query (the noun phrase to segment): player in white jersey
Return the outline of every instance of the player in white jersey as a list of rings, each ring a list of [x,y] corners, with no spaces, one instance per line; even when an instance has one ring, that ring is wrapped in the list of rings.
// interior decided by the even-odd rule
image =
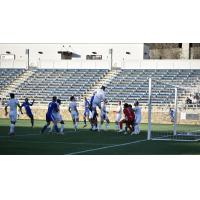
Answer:
[[[118,101],[118,105],[115,111],[114,110],[115,116],[115,129],[118,130],[119,130],[119,123],[121,119],[122,115],[122,108],[121,101]]]
[[[104,121],[106,122],[105,125],[106,129],[108,129],[109,120],[108,117],[108,112],[106,107],[107,103],[108,103],[106,99],[105,99],[101,106],[101,111],[100,116],[101,120],[98,128],[98,131],[101,131],[101,126],[103,125]]]
[[[105,86],[103,86],[98,90],[97,90],[92,103],[92,112],[93,120],[95,121],[93,126],[93,130],[97,130],[98,123],[97,120],[97,108],[96,110],[97,106],[101,111],[101,101],[102,103],[105,99]]]
[[[134,104],[135,108],[133,108],[133,109],[135,116],[134,125],[133,123],[134,128],[134,132],[131,134],[139,134],[140,133],[140,129],[141,117],[141,108],[139,106],[139,102],[137,101],[136,100]]]
[[[72,114],[71,115],[72,118],[75,131],[77,130],[79,118],[79,114],[77,108],[76,100],[74,96],[72,96],[71,95],[70,100],[68,111]]]
[[[61,100],[59,99],[58,98],[56,104],[57,102],[57,107],[58,109],[57,110],[52,112],[52,114],[56,122],[56,123],[60,123],[61,125],[60,134],[63,135],[64,134],[63,130],[64,132],[64,122],[62,118],[62,114],[61,116],[60,111]],[[53,133],[54,127],[55,129],[54,125],[53,125],[50,130],[49,132],[51,133],[52,131]]]
[[[10,122],[10,126],[9,135],[14,135],[15,133],[14,134],[14,129],[17,118],[17,108],[18,106],[20,110],[22,113],[21,108],[21,107],[18,100],[16,99],[15,98],[15,94],[11,93],[10,96],[10,101],[9,99],[5,107],[5,113],[6,117],[8,115],[8,111],[7,108],[9,107],[10,109],[9,114]]]

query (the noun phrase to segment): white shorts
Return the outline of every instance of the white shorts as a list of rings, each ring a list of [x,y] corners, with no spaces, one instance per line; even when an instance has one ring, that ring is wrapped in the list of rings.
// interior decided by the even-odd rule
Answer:
[[[60,122],[62,121],[62,117],[60,113],[53,113],[53,114],[55,121]]]
[[[121,118],[121,114],[116,114],[115,119],[116,122],[120,122]]]
[[[74,120],[78,119],[78,115],[76,111],[72,111],[71,114],[72,119]]]
[[[97,98],[94,98],[92,105],[92,108],[96,108],[98,106],[100,109],[101,107],[101,100]]]
[[[16,122],[17,118],[17,112],[15,112],[11,111],[9,114],[10,121],[12,122]]]

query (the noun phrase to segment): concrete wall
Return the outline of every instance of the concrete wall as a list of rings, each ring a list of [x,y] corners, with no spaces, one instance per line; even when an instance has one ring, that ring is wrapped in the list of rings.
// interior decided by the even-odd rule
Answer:
[[[160,108],[154,107],[152,110],[152,123],[163,124],[171,124],[169,116],[169,110],[165,109],[167,107],[158,107]],[[45,116],[46,114],[47,108],[43,107],[33,107],[32,109],[35,119],[45,120]],[[198,120],[189,120],[181,119],[181,112],[186,112],[184,111],[179,111],[178,114],[177,119],[177,123],[180,124],[189,124],[200,125],[200,121]],[[67,107],[63,107],[61,110],[61,114],[62,114],[64,120],[66,121],[70,120],[71,122],[71,116],[69,112],[67,111]],[[143,107],[142,110],[142,123],[148,123],[148,111],[147,107]],[[114,122],[115,120],[115,115],[113,111],[115,110],[115,107],[113,107],[109,109],[109,118],[111,122]],[[192,110],[187,110],[188,113],[196,114],[200,116],[200,112],[199,109],[196,109],[196,111]],[[5,114],[4,108],[1,107],[0,110],[0,118],[6,118],[4,112]],[[82,108],[78,108],[79,112],[80,121],[83,121],[83,110]],[[20,119],[28,119],[25,113],[24,115],[20,115]]]

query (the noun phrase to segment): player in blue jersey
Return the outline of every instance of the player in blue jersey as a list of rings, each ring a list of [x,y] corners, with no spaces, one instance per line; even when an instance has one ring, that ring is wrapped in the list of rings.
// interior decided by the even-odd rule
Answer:
[[[31,120],[31,124],[33,128],[34,125],[34,119],[30,106],[32,106],[33,105],[35,100],[33,99],[32,103],[29,103],[29,99],[27,98],[24,99],[26,100],[22,103],[21,108],[23,108],[24,107],[27,115]]]
[[[52,100],[48,105],[48,110],[46,114],[46,120],[47,124],[42,128],[41,133],[45,133],[44,132],[49,126],[52,121],[54,125],[54,127],[57,133],[59,132],[58,125],[57,127],[57,122],[53,114],[54,112],[58,112],[58,110],[57,97],[54,96],[52,99]]]
[[[90,103],[85,96],[84,107],[84,112],[83,116],[84,122],[84,127],[88,126],[87,125],[86,122],[86,118],[87,118],[89,122],[89,109]]]

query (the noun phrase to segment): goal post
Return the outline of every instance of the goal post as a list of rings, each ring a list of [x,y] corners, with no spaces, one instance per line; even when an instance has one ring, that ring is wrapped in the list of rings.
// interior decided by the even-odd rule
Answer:
[[[147,140],[163,140],[170,141],[168,140],[181,141],[200,141],[200,126],[199,128],[200,120],[200,105],[195,108],[196,109],[188,107],[185,103],[184,95],[190,93],[189,88],[184,88],[178,85],[174,85],[170,83],[149,78],[148,82],[149,86],[148,91],[148,123]]]

